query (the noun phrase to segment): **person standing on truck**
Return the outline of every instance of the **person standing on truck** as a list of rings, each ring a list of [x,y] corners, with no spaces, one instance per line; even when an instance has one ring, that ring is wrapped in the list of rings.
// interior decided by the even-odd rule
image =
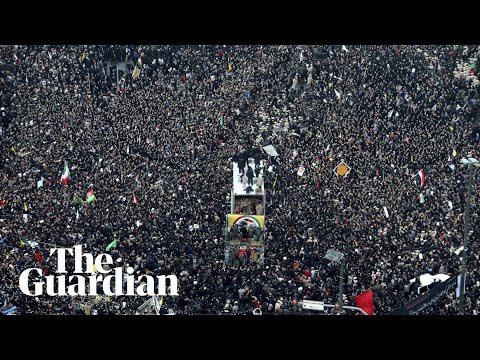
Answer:
[[[252,185],[253,186],[254,171],[253,170],[251,166],[248,166],[247,175],[248,181],[248,185]]]

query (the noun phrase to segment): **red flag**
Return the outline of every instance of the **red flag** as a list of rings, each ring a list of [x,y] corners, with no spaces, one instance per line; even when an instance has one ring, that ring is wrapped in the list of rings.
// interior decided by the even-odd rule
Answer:
[[[137,205],[138,205],[138,201],[134,193],[133,195],[133,199],[136,204]]]
[[[46,266],[43,271],[44,274],[47,275],[49,270],[49,268],[50,267]]]
[[[0,207],[1,205],[3,209],[4,208],[6,204],[6,200],[4,199],[3,198],[0,202]]]
[[[137,226],[136,231],[136,237],[138,237],[139,233],[139,229]]]
[[[368,315],[374,315],[374,314],[373,294],[372,290],[368,290],[368,291],[355,297],[355,300],[357,304],[357,306],[364,310]]]
[[[41,263],[43,262],[43,259],[41,254],[40,251],[37,250],[35,254],[35,257],[38,262]]]

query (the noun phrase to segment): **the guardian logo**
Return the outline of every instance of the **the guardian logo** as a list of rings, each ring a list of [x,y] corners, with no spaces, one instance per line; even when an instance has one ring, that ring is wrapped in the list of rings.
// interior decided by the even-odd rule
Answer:
[[[43,276],[42,270],[38,268],[25,269],[20,276],[19,281],[20,291],[29,296],[38,296],[43,294],[45,289],[47,295],[54,296],[97,295],[97,283],[101,286],[105,295],[112,296],[130,295],[131,296],[178,295],[177,279],[175,275],[153,277],[148,275],[142,275],[138,277],[133,276],[134,269],[129,266],[124,274],[122,267],[105,269],[104,265],[113,265],[113,258],[108,254],[99,254],[94,260],[92,254],[82,252],[82,245],[77,245],[72,248],[56,248],[50,250],[50,255],[58,253],[58,261],[57,274],[67,274],[65,267],[66,252],[75,257],[75,264],[74,275],[56,275]],[[86,258],[86,271],[82,267],[82,257]],[[88,277],[81,274],[93,274]],[[37,280],[31,283],[31,277]],[[166,284],[168,278],[170,284]],[[112,281],[114,289],[112,292]],[[134,288],[137,281],[138,286]],[[113,272],[113,275],[106,275]],[[30,290],[33,284],[33,291]],[[96,271],[94,270],[94,262]]]

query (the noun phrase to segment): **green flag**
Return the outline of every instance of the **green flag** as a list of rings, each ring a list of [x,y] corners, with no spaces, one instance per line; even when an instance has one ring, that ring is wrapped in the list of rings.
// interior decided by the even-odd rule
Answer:
[[[80,205],[84,206],[84,202],[78,195],[74,195],[73,200],[71,200],[75,203],[82,204]]]
[[[220,124],[222,127],[224,123],[223,119],[223,116],[221,116],[220,119]]]
[[[106,248],[106,251],[110,251],[112,247],[113,248],[116,248],[117,246],[117,240],[115,240],[109,244]]]

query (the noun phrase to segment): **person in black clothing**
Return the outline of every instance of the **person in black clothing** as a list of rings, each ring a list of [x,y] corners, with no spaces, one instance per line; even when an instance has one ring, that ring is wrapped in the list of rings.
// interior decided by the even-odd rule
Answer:
[[[248,231],[246,227],[247,226],[245,226],[241,228],[242,238],[248,238]]]
[[[251,259],[250,258],[252,252],[250,248],[251,247],[247,247],[246,252],[247,259]]]
[[[254,172],[251,166],[249,166],[247,171],[248,185],[253,185],[253,182]]]
[[[242,152],[238,157],[238,165],[240,174],[244,174],[244,170],[247,160],[247,159],[244,152]]]
[[[258,166],[256,166],[255,171],[254,169],[255,175],[258,179],[259,174],[260,176],[261,168]]]

